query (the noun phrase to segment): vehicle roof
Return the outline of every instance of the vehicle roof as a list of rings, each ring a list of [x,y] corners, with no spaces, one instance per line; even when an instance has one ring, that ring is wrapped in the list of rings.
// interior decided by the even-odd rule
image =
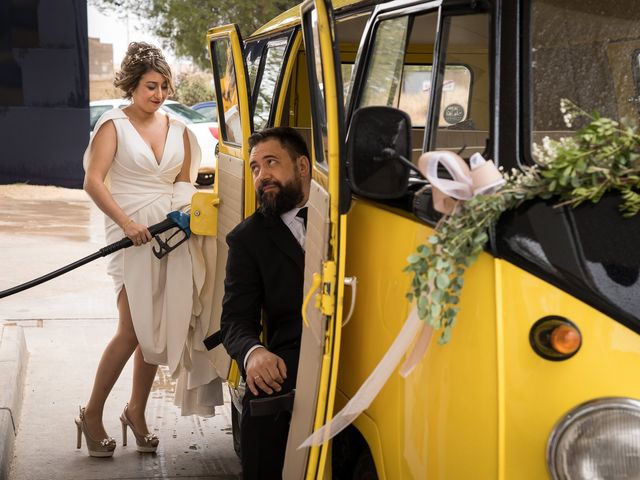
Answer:
[[[193,109],[193,107],[204,106],[214,106],[216,105],[216,101],[209,100],[211,101],[205,101],[199,102],[191,106]]]
[[[276,31],[288,28],[292,26],[300,24],[300,4],[295,6],[279,15],[255,31],[250,37],[261,36]],[[382,3],[369,0],[336,0],[332,2],[334,11],[338,11],[347,7],[362,6],[378,3]]]

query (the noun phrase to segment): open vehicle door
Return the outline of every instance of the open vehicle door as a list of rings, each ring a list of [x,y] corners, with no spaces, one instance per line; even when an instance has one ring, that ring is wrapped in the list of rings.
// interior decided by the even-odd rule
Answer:
[[[208,30],[207,37],[212,64],[219,123],[219,151],[216,170],[214,190],[217,194],[218,221],[217,228],[217,260],[215,280],[213,285],[214,293],[212,300],[213,316],[218,325],[221,314],[225,272],[228,251],[226,236],[246,215],[254,211],[255,203],[248,166],[248,138],[251,132],[251,117],[249,113],[249,96],[248,77],[244,63],[242,42],[237,25],[227,25]],[[234,366],[229,373],[228,380],[233,386],[237,386],[239,379],[239,370]],[[222,345],[210,351],[213,361],[217,355],[226,355]],[[218,372],[223,378],[227,372]]]
[[[303,312],[304,323],[295,399],[283,473],[284,479],[323,478],[330,442],[309,448],[298,449],[304,440],[314,431],[331,419],[333,412],[341,331],[344,283],[346,215],[340,213],[340,187],[344,164],[342,160],[344,135],[342,87],[340,63],[334,44],[332,8],[326,0],[310,1],[301,4],[304,41],[311,98],[313,177],[310,194],[305,254],[305,278]]]

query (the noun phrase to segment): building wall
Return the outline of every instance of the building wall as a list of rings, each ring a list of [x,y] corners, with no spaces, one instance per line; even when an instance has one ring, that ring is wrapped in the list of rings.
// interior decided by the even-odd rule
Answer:
[[[76,187],[81,187],[83,177],[82,156],[89,139],[89,97],[87,19],[87,0],[0,0],[0,184],[20,182]]]
[[[113,48],[112,44],[101,43],[98,38],[89,37],[89,79],[90,101],[115,98],[120,97],[122,92],[113,85],[114,75],[113,52]]]

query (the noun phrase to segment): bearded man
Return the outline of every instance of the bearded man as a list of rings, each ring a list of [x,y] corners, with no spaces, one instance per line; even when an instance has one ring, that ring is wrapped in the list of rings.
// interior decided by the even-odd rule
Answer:
[[[252,415],[250,405],[252,399],[283,395],[295,388],[302,327],[301,309],[303,292],[304,248],[306,229],[306,206],[310,189],[311,167],[308,150],[303,138],[292,128],[278,127],[255,133],[249,139],[251,172],[261,207],[228,234],[226,241],[229,247],[221,322],[222,342],[227,351],[237,362],[248,387],[243,400],[243,412],[241,424],[241,456],[244,479],[264,479],[281,478],[290,419],[290,411],[276,411],[266,415]],[[264,342],[260,340],[263,319],[265,330]]]

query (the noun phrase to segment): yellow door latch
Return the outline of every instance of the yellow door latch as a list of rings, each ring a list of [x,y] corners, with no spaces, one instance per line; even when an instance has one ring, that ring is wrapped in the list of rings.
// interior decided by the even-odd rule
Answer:
[[[335,283],[336,265],[334,261],[324,262],[322,276],[317,272],[313,274],[311,286],[304,299],[302,310],[303,323],[309,328],[309,323],[306,312],[309,301],[318,288],[322,287],[320,293],[316,294],[314,306],[324,315],[329,316],[334,313],[335,301],[335,296],[334,291]]]
[[[309,319],[308,321],[307,317],[307,307],[312,296],[316,291],[319,287],[321,283],[321,275],[317,272],[313,274],[311,287],[305,297],[302,308],[302,318],[305,326],[310,327]]]
[[[335,305],[335,287],[336,263],[332,261],[328,261],[323,264],[322,284],[321,293],[316,298],[316,307],[325,315],[329,316],[334,313]]]
[[[318,288],[322,287],[321,291],[316,296],[314,306],[324,315],[329,316],[334,313],[335,303],[335,292],[334,294],[335,283],[336,265],[334,261],[324,262],[322,276],[317,272],[313,274],[311,286],[304,299],[302,309],[302,316],[305,326],[309,327],[309,322],[307,318],[307,307],[311,298]]]

